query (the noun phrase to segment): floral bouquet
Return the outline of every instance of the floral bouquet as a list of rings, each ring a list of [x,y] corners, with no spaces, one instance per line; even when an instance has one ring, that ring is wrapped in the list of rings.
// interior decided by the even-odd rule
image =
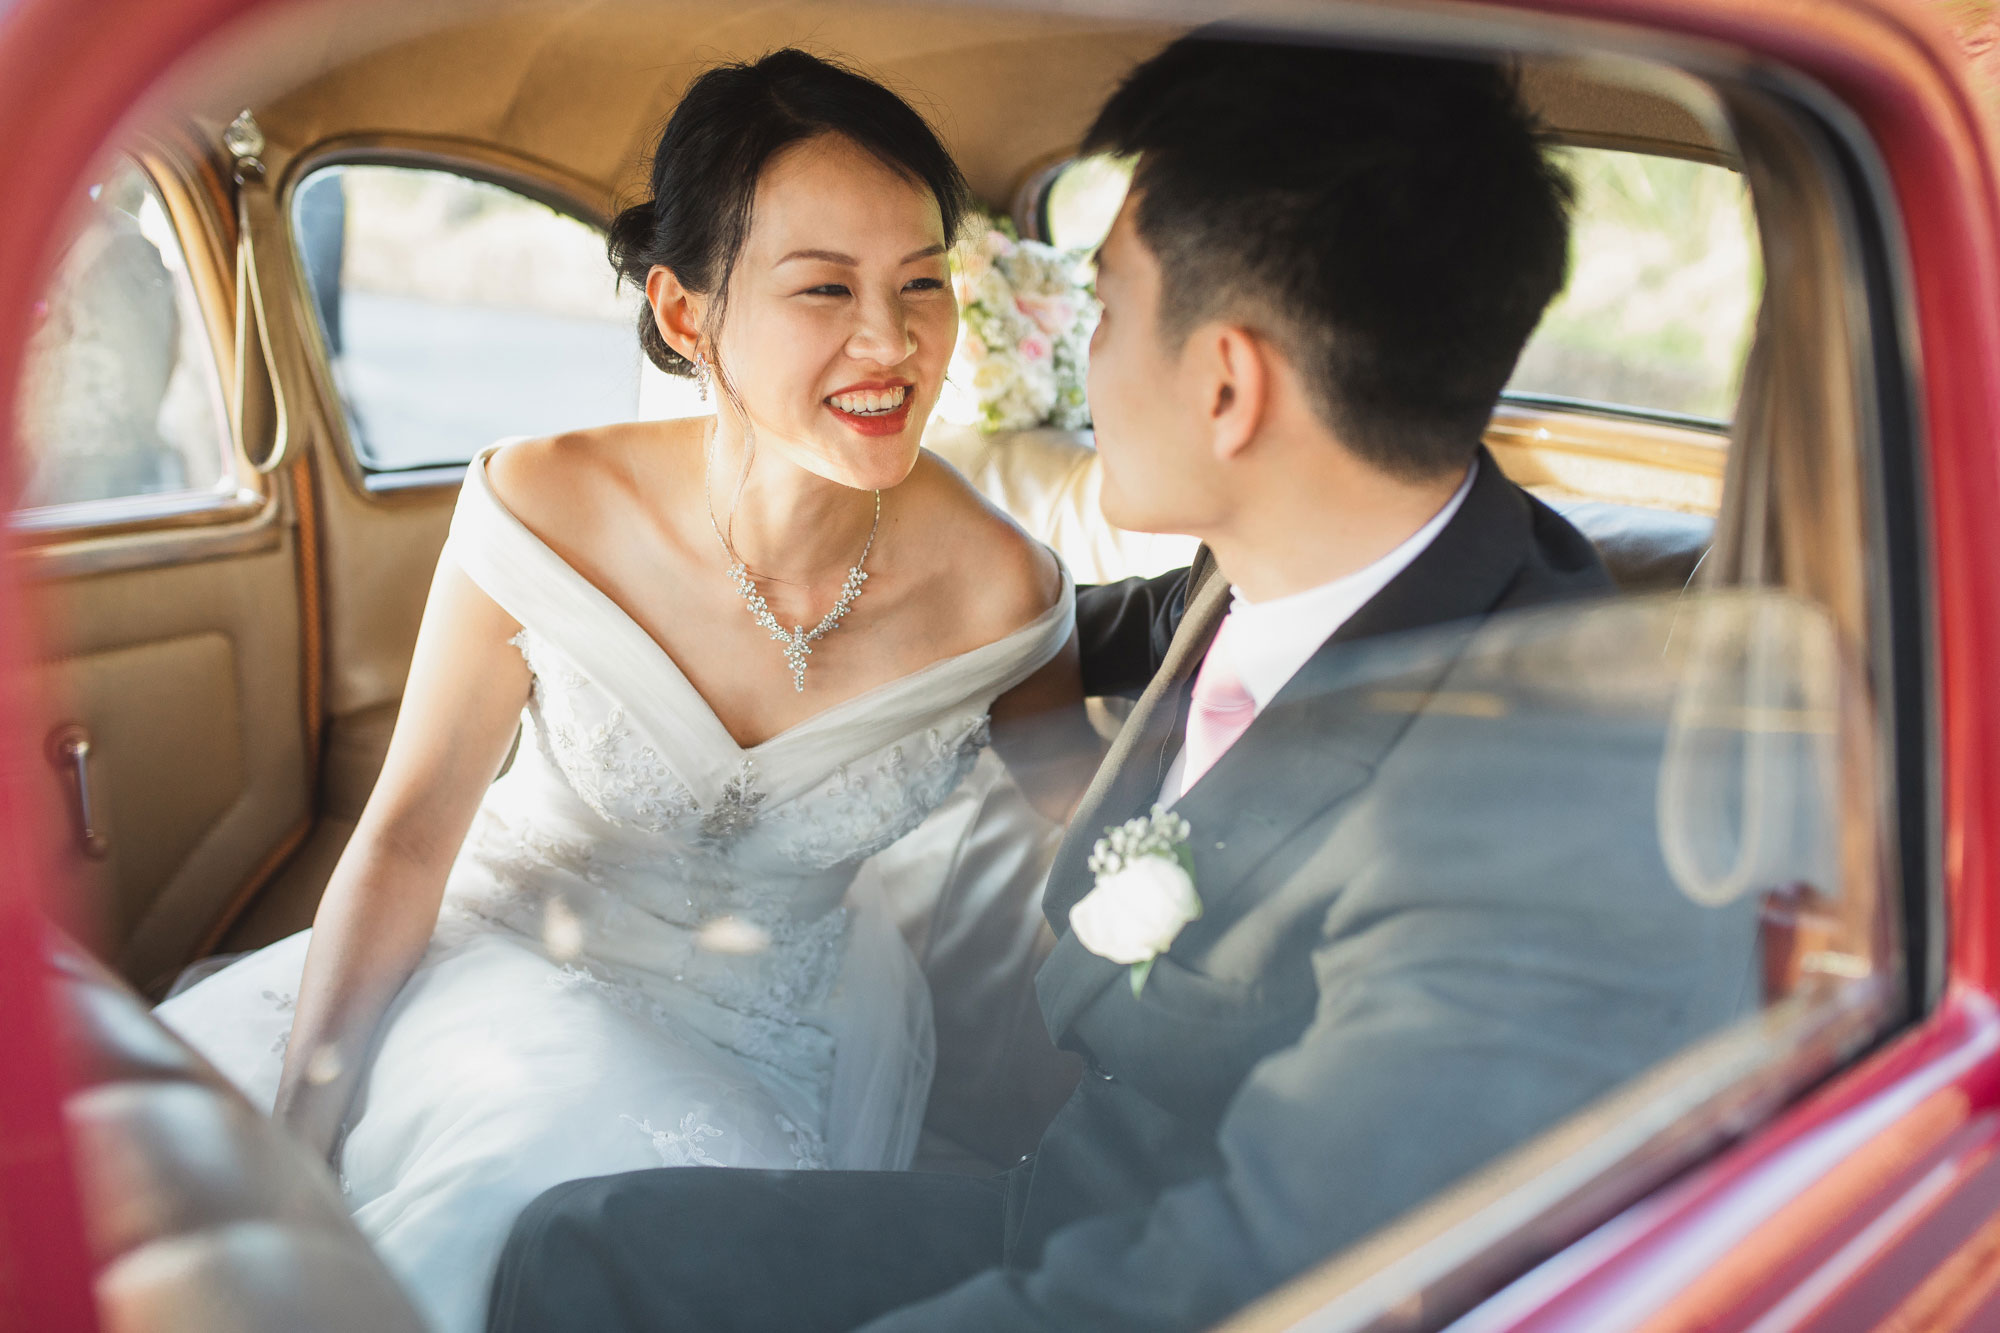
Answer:
[[[960,340],[947,375],[947,396],[940,414],[988,432],[1026,429],[1044,425],[1077,430],[1090,424],[1084,389],[1088,342],[1098,314],[1084,255],[1013,237],[1003,223],[989,220],[981,232],[954,255],[954,286],[962,311]]]

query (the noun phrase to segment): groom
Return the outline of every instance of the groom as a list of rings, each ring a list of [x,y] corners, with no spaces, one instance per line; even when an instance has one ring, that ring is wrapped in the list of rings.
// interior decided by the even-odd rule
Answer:
[[[1132,190],[1099,255],[1104,318],[1092,343],[1090,387],[1111,522],[1203,537],[1193,569],[1088,591],[1078,607],[1087,691],[1140,697],[1057,857],[1044,908],[1059,940],[1036,982],[1050,1031],[1088,1070],[1033,1155],[995,1181],[936,1174],[663,1170],[566,1184],[541,1197],[518,1222],[495,1285],[492,1330],[1012,1330],[1205,1328],[1731,1017],[1753,999],[1742,914],[1700,908],[1674,892],[1651,846],[1650,761],[1635,781],[1572,759],[1559,743],[1493,753],[1492,738],[1521,721],[1490,695],[1429,715],[1455,660],[1412,633],[1610,588],[1604,568],[1581,535],[1506,479],[1479,443],[1487,417],[1527,337],[1565,277],[1568,193],[1504,73],[1481,64],[1259,44],[1197,34],[1141,66],[1102,111],[1086,146],[1138,157]],[[1159,802],[1184,818],[1202,916],[1154,941],[1126,939],[1138,914],[1075,909],[1093,892],[1092,844]],[[1138,985],[1125,964],[1173,937]],[[1568,818],[1517,798],[1543,787]]]

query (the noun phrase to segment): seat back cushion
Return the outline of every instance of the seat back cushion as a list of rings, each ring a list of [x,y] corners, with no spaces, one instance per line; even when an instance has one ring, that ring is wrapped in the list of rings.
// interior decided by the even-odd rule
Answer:
[[[328,1333],[420,1333],[422,1322],[380,1259],[350,1220],[327,1168],[235,1092],[211,1067],[156,1021],[137,994],[73,944],[56,937],[49,947],[56,1012],[80,1087],[66,1104],[88,1240],[98,1264],[97,1295],[102,1324],[111,1333],[231,1333],[278,1329],[313,1329]]]

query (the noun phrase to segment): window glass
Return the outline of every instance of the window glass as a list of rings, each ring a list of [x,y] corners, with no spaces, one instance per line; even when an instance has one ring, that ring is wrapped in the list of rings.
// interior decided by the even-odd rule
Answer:
[[[691,416],[704,411],[691,382],[663,375],[643,359],[635,332],[640,298],[616,288],[599,230],[514,191],[444,170],[346,164],[315,171],[296,189],[292,206],[294,234],[359,462],[371,472],[460,463],[497,438],[542,434],[644,417]]]
[[[1748,193],[1740,176],[1727,168],[1630,152],[1573,148],[1558,152],[1576,187],[1569,280],[1524,351],[1509,387],[1509,394],[1568,398],[1721,421],[1732,417],[1762,285],[1762,270]]]
[[[1065,249],[1090,249],[1100,243],[1109,230],[1128,187],[1132,169],[1132,159],[1093,155],[1068,162],[1050,181],[1045,198],[1045,235],[1050,243]]]
[[[1564,147],[1556,153],[1576,188],[1569,280],[1529,342],[1508,388],[1509,396],[1561,399],[1725,422],[1732,414],[1762,286],[1762,268],[1748,192],[1738,174],[1724,167],[1621,151]],[[1091,156],[1073,161],[1054,176],[1045,197],[1046,235],[1058,247],[1088,249],[1103,240],[1130,180],[1130,161]]]
[[[28,462],[21,508],[34,508],[148,496],[184,495],[234,490],[235,481],[222,385],[185,259],[160,195],[138,165],[123,159],[89,189],[90,203],[82,230],[60,261],[46,298],[34,308],[18,428]]]

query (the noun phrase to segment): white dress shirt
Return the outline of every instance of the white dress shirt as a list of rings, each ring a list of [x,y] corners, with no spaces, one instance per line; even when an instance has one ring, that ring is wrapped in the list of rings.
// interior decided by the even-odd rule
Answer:
[[[1472,486],[1479,465],[1475,459],[1457,490],[1437,513],[1399,546],[1365,567],[1308,590],[1261,602],[1252,602],[1234,590],[1226,618],[1231,624],[1227,646],[1239,676],[1260,714],[1281,689],[1336,631],[1429,547],[1459,509]],[[1158,803],[1170,806],[1182,796],[1185,749],[1174,758],[1163,783]]]

